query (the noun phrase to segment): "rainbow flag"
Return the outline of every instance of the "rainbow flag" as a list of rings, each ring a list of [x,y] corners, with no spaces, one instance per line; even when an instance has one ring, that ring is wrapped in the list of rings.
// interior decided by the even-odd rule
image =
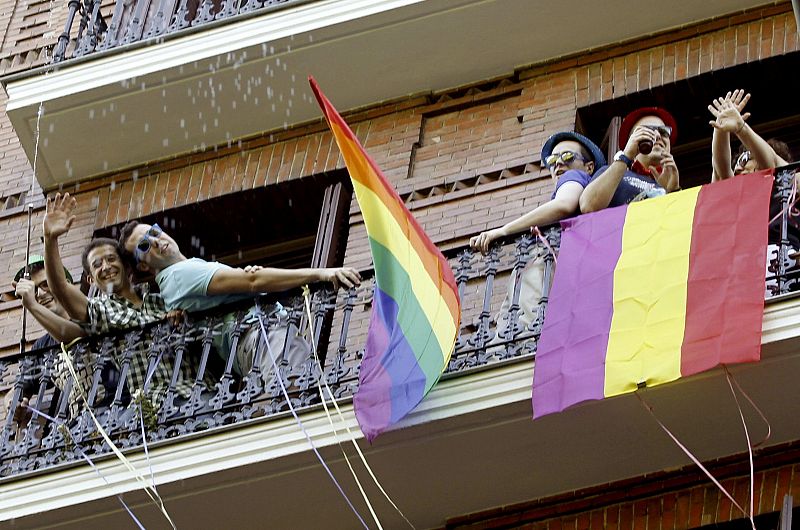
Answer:
[[[535,361],[533,391],[534,418],[560,411],[576,403],[635,391],[638,385],[654,386],[725,364],[759,360],[763,311],[769,198],[773,180],[769,170],[675,193],[562,221],[562,243],[547,312]]]
[[[364,219],[375,267],[375,287],[372,312],[363,360],[360,369],[359,388],[354,398],[355,412],[363,433],[370,441],[402,418],[418,404],[438,380],[448,363],[459,331],[460,319],[460,302],[454,276],[448,262],[415,220],[382,172],[360,144],[357,138],[321,91],[312,77],[308,79],[342,154],[349,172]]]

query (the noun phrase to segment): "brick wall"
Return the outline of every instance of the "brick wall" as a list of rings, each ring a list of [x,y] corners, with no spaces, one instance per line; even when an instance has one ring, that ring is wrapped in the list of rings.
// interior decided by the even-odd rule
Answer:
[[[445,248],[463,244],[469,236],[488,228],[499,226],[542,203],[550,195],[551,185],[539,165],[538,152],[547,135],[574,127],[577,107],[622,96],[715,69],[797,51],[798,45],[790,3],[783,3],[620,45],[588,52],[520,70],[504,79],[476,80],[475,85],[427,97],[407,98],[346,116],[356,132],[437,244]],[[80,248],[94,230],[138,216],[237,191],[305,177],[343,166],[340,158],[321,122],[277,132],[199,155],[148,164],[135,170],[72,187],[80,203],[79,218],[64,250],[67,266],[78,276]],[[23,261],[26,217],[23,212],[0,212],[0,293],[10,292],[10,275]],[[30,178],[30,169],[4,115],[0,119],[0,183],[9,190],[23,189]],[[354,204],[345,262],[361,268],[369,266],[368,247],[361,219]],[[0,355],[16,350],[20,306],[18,301],[0,303]],[[38,250],[41,209],[35,213],[34,250]]]
[[[681,469],[594,487],[553,497],[454,518],[447,522],[446,529],[489,529],[510,528],[530,530],[654,530],[679,530],[728,522],[744,518],[742,512],[693,465]],[[800,495],[800,448],[794,443],[768,449],[759,453],[756,458],[757,466],[754,476],[754,512],[756,516],[781,511],[784,494],[792,495],[796,502]],[[749,473],[747,455],[743,454],[704,464],[743,508],[749,507]]]

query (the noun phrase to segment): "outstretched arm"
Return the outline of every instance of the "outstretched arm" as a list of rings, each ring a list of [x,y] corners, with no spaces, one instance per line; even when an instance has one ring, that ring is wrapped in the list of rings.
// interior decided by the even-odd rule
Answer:
[[[360,275],[355,269],[348,267],[341,268],[315,268],[293,269],[265,268],[250,272],[240,269],[221,269],[216,272],[209,283],[206,291],[208,295],[223,294],[270,292],[282,291],[315,282],[322,281],[333,283],[336,289],[340,284],[348,288],[360,284]]]
[[[81,327],[75,323],[67,319],[60,316],[41,304],[36,300],[35,291],[36,288],[32,281],[26,279],[22,279],[14,285],[16,296],[22,299],[23,305],[39,323],[52,337],[61,342],[69,342],[79,337],[85,336],[85,333]]]
[[[81,321],[88,321],[88,299],[77,287],[69,282],[66,277],[58,246],[58,237],[68,232],[75,219],[73,212],[77,202],[67,193],[62,197],[59,193],[53,198],[47,200],[46,213],[43,224],[45,241],[44,242],[45,270],[50,291],[56,299],[72,318]]]
[[[559,187],[554,198],[529,212],[499,228],[483,232],[471,238],[470,244],[473,249],[480,250],[483,254],[487,253],[491,243],[499,238],[520,232],[535,226],[541,226],[553,223],[572,215],[578,208],[580,196],[585,188],[577,182],[569,181]]]

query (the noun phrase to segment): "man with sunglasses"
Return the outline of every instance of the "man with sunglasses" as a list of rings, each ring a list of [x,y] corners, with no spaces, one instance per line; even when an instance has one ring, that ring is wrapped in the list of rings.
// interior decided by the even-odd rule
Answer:
[[[605,165],[605,158],[601,150],[587,137],[575,132],[559,132],[549,137],[542,148],[541,157],[542,165],[546,167],[556,184],[550,200],[499,228],[489,230],[471,238],[470,243],[473,249],[487,253],[491,244],[496,240],[534,227],[551,224],[579,213],[579,198],[587,185],[595,168]],[[519,299],[520,311],[518,323],[526,329],[536,318],[536,309],[543,292],[545,267],[544,259],[538,257],[529,262],[522,274]],[[500,308],[497,336],[503,338],[507,323],[501,320],[507,317],[511,305],[516,277],[512,274],[506,296]]]
[[[167,318],[167,311],[163,299],[159,294],[149,293],[146,284],[134,286],[131,281],[130,268],[122,258],[122,253],[117,241],[107,238],[95,238],[83,249],[82,264],[89,281],[97,287],[97,295],[89,299],[65,274],[60,255],[58,239],[69,231],[75,219],[76,200],[67,193],[48,198],[43,225],[45,238],[45,271],[50,290],[72,319],[82,323],[83,328],[92,335],[139,328]],[[161,360],[153,370],[148,387],[148,395],[157,405],[171,380],[172,368],[170,360]],[[148,372],[149,361],[147,351],[143,349],[135,352],[131,360],[127,382],[131,393],[143,388]],[[197,367],[185,360],[179,370],[176,391],[179,396],[184,398],[190,395]]]
[[[605,158],[599,148],[588,138],[575,132],[559,132],[549,137],[543,147],[541,154],[541,164],[546,167],[556,184],[550,200],[518,218],[508,222],[504,226],[483,232],[471,238],[470,243],[473,249],[478,250],[485,254],[493,241],[529,229],[534,226],[542,226],[556,222],[579,213],[579,199],[596,168],[605,165]]]
[[[226,303],[241,300],[260,293],[283,291],[314,282],[331,282],[336,289],[340,285],[349,288],[360,284],[360,275],[351,267],[326,268],[284,269],[264,267],[233,268],[218,262],[208,262],[199,258],[185,258],[176,241],[158,226],[132,221],[123,227],[120,236],[120,245],[135,261],[139,270],[154,274],[167,308],[192,312],[208,310]],[[268,331],[268,340],[273,353],[277,355],[283,354],[283,360],[292,368],[298,367],[309,355],[308,344],[289,329],[286,313],[278,308],[272,312],[273,319],[279,322]],[[253,366],[256,351],[261,345],[259,325],[253,325],[239,340],[236,350],[234,369],[243,377]],[[214,340],[215,349],[226,361],[231,351],[231,339],[234,329],[234,313],[225,316],[223,332]],[[272,383],[274,372],[270,355],[262,350],[259,367],[266,388]]]
[[[765,140],[746,123],[751,113],[741,113],[750,98],[750,94],[738,89],[716,99],[707,107],[715,119],[708,122],[713,127],[712,146],[712,181],[723,180],[739,174],[750,173],[760,169],[780,167],[789,163],[791,156],[785,143],[774,140]],[[732,133],[738,138],[743,147],[732,168],[730,141]]]
[[[619,144],[625,147],[616,153],[611,164],[598,169],[580,198],[580,211],[586,213],[662,195],[679,189],[679,171],[670,152],[671,144],[677,137],[677,128],[675,120],[668,111],[657,107],[645,107],[634,110],[625,117],[620,127]]]

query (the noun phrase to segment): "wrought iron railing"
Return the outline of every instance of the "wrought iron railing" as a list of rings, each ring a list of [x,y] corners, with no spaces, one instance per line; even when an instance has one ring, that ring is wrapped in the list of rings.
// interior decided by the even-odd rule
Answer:
[[[53,55],[53,62],[57,63],[66,59],[84,56],[97,51],[108,50],[119,46],[160,39],[176,33],[203,26],[213,22],[225,20],[257,11],[280,9],[314,0],[116,0],[109,24],[100,11],[101,0],[69,0],[67,18],[63,32],[59,37]]]
[[[281,299],[284,311],[266,316],[266,328],[273,329],[280,325],[311,334],[325,365],[321,373],[310,348],[303,358],[290,361],[284,353],[297,339],[292,332],[276,352],[280,375],[263,377],[256,358],[249,373],[238,372],[234,363],[236,349],[259,320],[250,307],[222,308],[206,315],[196,315],[177,327],[165,322],[122,334],[97,337],[78,343],[69,349],[80,380],[76,382],[59,357],[58,347],[0,360],[0,382],[11,388],[6,398],[6,413],[0,434],[0,479],[80,462],[84,453],[92,458],[109,456],[110,450],[101,438],[87,407],[78,402],[75,388],[80,384],[98,421],[122,450],[143,446],[143,434],[148,443],[169,443],[184,435],[264,421],[289,409],[279,382],[287,389],[293,406],[300,409],[318,408],[320,399],[317,384],[322,376],[338,399],[350,399],[358,387],[358,369],[365,342],[372,298],[373,281],[365,270],[366,279],[358,289],[336,292],[321,290],[312,294],[311,313],[313,326],[309,326],[302,297]],[[560,239],[559,228],[550,227],[541,239],[527,234],[497,243],[485,256],[462,247],[447,251],[462,302],[462,325],[445,377],[449,378],[496,365],[533,357],[541,330]],[[776,180],[773,210],[779,213],[772,232],[765,294],[769,298],[799,290],[800,271],[793,256],[800,230],[787,205],[792,196],[792,171],[782,171]],[[169,374],[160,388],[156,383],[141,392],[142,378],[131,375],[131,367],[136,358],[145,359],[150,369],[166,365]],[[217,342],[223,324],[233,330],[227,350],[220,355]],[[189,368],[191,391],[180,394],[177,387],[182,368]],[[49,414],[56,422],[33,417],[25,404]],[[275,307],[271,301],[264,301],[264,308]],[[261,349],[255,356],[269,354]]]
[[[110,449],[103,441],[87,408],[79,401],[76,387],[81,386],[96,418],[121,450],[142,446],[142,422],[148,443],[163,443],[186,434],[227,427],[245,422],[269,421],[269,417],[289,410],[277,376],[262,377],[257,359],[248,373],[237,373],[234,355],[241,341],[259,322],[251,307],[224,308],[176,326],[162,322],[126,333],[96,337],[79,342],[68,349],[79,380],[76,382],[55,347],[0,360],[0,380],[11,388],[6,398],[7,409],[0,433],[0,478],[82,461],[82,452],[91,458],[110,454]],[[520,281],[508,283],[508,278],[520,278],[531,260],[537,260],[545,286],[552,275],[553,259],[545,245],[528,234],[496,246],[485,257],[462,248],[449,253],[463,305],[462,330],[444,377],[464,373],[490,364],[532,356],[544,316],[547,288],[542,299],[526,310],[521,302]],[[267,331],[279,325],[306,332],[303,340],[290,333],[278,352],[279,377],[297,409],[320,406],[318,383],[321,374],[310,348],[305,358],[291,362],[282,354],[290,349],[293,341],[307,340],[311,328],[315,329],[314,341],[323,357],[323,376],[337,399],[349,399],[358,387],[358,366],[363,352],[374,280],[368,277],[359,288],[336,294],[320,289],[311,298],[312,327],[308,326],[303,300],[300,296],[279,301],[284,309],[265,318]],[[143,393],[141,375],[133,378],[131,369],[136,357],[145,359],[150,371],[163,364],[171,375],[169,383],[155,389],[153,378]],[[224,324],[233,329],[227,356],[222,356],[214,347]],[[178,393],[176,383],[188,366],[191,377],[191,392]],[[559,230],[552,228],[545,232],[551,248],[558,249]],[[57,421],[34,417],[31,407],[40,410]],[[263,347],[254,353],[269,355]],[[274,307],[270,302],[262,303],[265,308]]]

